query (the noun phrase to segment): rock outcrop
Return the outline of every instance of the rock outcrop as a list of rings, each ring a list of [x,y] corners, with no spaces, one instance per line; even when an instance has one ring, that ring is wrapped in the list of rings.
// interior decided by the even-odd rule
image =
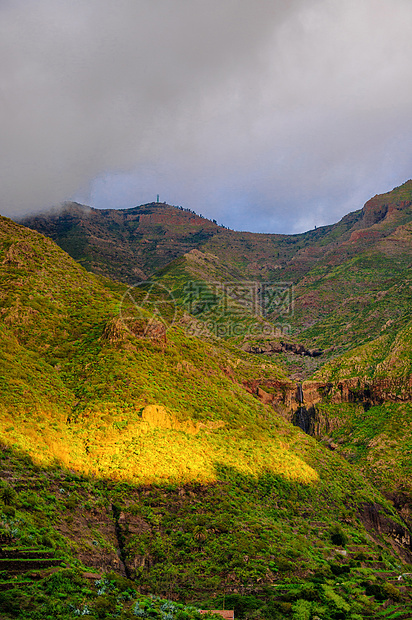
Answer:
[[[257,379],[256,380],[243,382],[245,389],[250,393],[255,395],[265,404],[269,404],[275,406],[282,405],[289,409],[297,408],[296,407],[299,400],[297,384],[291,381],[271,380]]]
[[[272,355],[284,352],[305,356],[316,357],[322,355],[323,351],[320,349],[308,349],[302,344],[293,343],[281,341],[270,341],[263,344],[253,344],[246,342],[241,348],[246,352],[256,354],[261,354]]]
[[[375,533],[389,536],[398,548],[402,550],[406,560],[411,562],[412,558],[412,542],[411,533],[407,528],[396,522],[386,514],[384,508],[380,504],[374,503],[368,503],[363,505],[360,511],[359,516],[366,528]]]
[[[356,378],[334,382],[306,381],[302,383],[296,383],[289,381],[258,379],[243,383],[246,390],[258,397],[265,404],[271,405],[276,409],[280,410],[284,417],[310,435],[319,438],[323,437],[332,430],[332,425],[326,414],[322,413],[316,405],[325,400],[335,403],[361,403],[366,411],[372,406],[381,404],[385,402],[406,402],[412,400],[412,378],[405,380],[384,379],[371,381]],[[334,449],[333,445],[329,445],[330,449]]]
[[[302,387],[304,398],[304,402],[311,405],[315,404],[326,398],[335,403],[346,402],[355,402],[362,403],[367,410],[372,405],[377,405],[387,402],[406,402],[412,400],[412,378],[404,379],[393,379],[391,378],[368,380],[361,378],[356,377],[335,382],[327,382],[307,381],[303,382]]]

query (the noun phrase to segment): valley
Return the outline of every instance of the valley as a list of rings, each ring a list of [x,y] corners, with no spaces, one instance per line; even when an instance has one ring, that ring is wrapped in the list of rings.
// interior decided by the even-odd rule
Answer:
[[[375,197],[336,224],[297,235],[262,234],[232,231],[183,208],[155,202],[130,209],[102,211],[74,203],[16,222],[0,216],[0,443],[0,609],[4,618],[159,618],[165,620],[200,620],[199,609],[235,609],[235,619],[313,619],[412,618],[412,461],[411,350],[412,180],[392,191]]]

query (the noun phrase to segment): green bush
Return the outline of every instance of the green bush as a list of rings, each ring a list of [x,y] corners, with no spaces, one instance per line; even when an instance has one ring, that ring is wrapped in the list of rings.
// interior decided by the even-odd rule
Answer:
[[[39,501],[39,497],[34,493],[29,493],[24,496],[20,496],[21,504],[22,508],[24,508],[30,511],[34,510],[38,507]]]
[[[261,608],[263,604],[261,600],[252,595],[229,594],[224,598],[219,598],[214,601],[214,608],[234,609],[235,613],[235,618],[243,618],[248,615],[248,612]]]
[[[41,545],[44,547],[49,548],[53,548],[53,543],[49,536],[45,535],[43,535],[41,539]]]
[[[379,601],[388,600],[389,596],[382,584],[367,582],[365,582],[362,584],[365,588],[365,592],[367,596],[373,596]]]
[[[388,596],[386,597],[394,601],[398,601],[402,599],[402,595],[401,591],[392,584],[390,583],[386,583],[383,585],[383,589],[384,593]]]
[[[10,506],[14,501],[16,497],[16,493],[14,489],[8,485],[6,486],[0,490],[0,498],[6,506]]]
[[[290,562],[284,559],[278,559],[277,561],[276,559],[276,564],[279,571],[285,572],[293,569],[293,564]]]
[[[94,605],[94,610],[96,614],[99,619],[112,618],[116,611],[116,598],[111,595],[105,595],[98,598]]]
[[[176,620],[191,620],[191,615],[187,612],[183,610],[179,610],[175,617]]]
[[[312,606],[310,602],[302,599],[299,599],[292,607],[293,612],[293,616],[292,616],[294,620],[310,620],[311,616],[311,612]]]
[[[345,547],[347,543],[347,537],[340,526],[336,525],[331,529],[330,534],[331,541],[333,545]]]
[[[70,510],[74,510],[77,506],[78,505],[78,501],[76,497],[72,495],[67,501],[66,503],[66,507]]]
[[[351,568],[349,565],[345,564],[331,564],[330,566],[332,573],[336,576],[338,576],[342,574],[346,574],[350,572]]]
[[[15,617],[19,617],[21,612],[24,605],[24,598],[18,590],[13,589],[3,592],[0,591],[0,611],[5,612]]]
[[[60,592],[71,593],[75,592],[84,585],[81,576],[71,569],[62,569],[46,578],[43,584],[44,591],[48,594],[52,594]]]
[[[7,505],[2,508],[2,510],[3,514],[9,517],[14,518],[16,513],[15,508],[11,506]]]

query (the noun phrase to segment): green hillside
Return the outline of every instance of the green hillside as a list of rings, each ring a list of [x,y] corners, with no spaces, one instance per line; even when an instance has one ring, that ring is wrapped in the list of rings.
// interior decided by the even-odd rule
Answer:
[[[394,507],[349,463],[288,422],[269,405],[264,405],[243,387],[253,381],[275,381],[294,389],[274,360],[251,355],[211,335],[200,340],[187,332],[187,315],[180,311],[169,330],[146,309],[125,301],[125,288],[86,272],[51,241],[1,217],[1,393],[0,432],[2,450],[0,607],[4,618],[68,618],[74,615],[163,618],[166,612],[178,620],[195,618],[198,608],[214,609],[232,605],[239,617],[299,618],[319,614],[324,618],[372,616],[390,604],[409,605],[409,593],[390,582],[407,569],[408,551],[395,536],[405,528]],[[370,518],[370,510],[377,511],[379,527]],[[190,609],[167,601],[193,604]]]
[[[201,249],[215,255],[226,268],[240,267],[240,272],[249,279],[270,280],[277,282],[292,282],[294,291],[293,315],[286,317],[294,336],[309,346],[327,349],[333,346],[339,353],[379,336],[384,331],[395,334],[409,322],[412,307],[410,273],[412,246],[412,180],[402,186],[368,201],[362,209],[343,218],[339,223],[300,235],[276,236],[225,232],[208,240]],[[273,313],[270,318],[275,321],[284,318]]]
[[[108,210],[99,210],[75,203],[67,203],[60,208],[41,214],[24,218],[21,223],[50,237],[63,249],[88,270],[124,282],[132,284],[148,278],[156,270],[163,267],[172,260],[202,243],[210,237],[224,230],[214,222],[200,216],[189,210],[171,206],[163,203],[151,203],[130,209]]]
[[[226,229],[190,211],[164,204],[154,203],[131,209],[101,211],[70,203],[61,210],[26,218],[22,223],[49,236],[89,270],[133,285],[146,278],[163,281],[180,297],[188,276],[202,281],[265,283],[289,285],[294,297],[293,312],[285,316],[274,311],[269,318],[274,322],[286,323],[293,336],[310,347],[325,349],[334,346],[337,352],[342,352],[379,336],[383,330],[396,334],[409,320],[411,306],[410,283],[410,259],[412,248],[412,180],[390,192],[373,197],[361,209],[346,216],[338,223],[296,235],[244,233]],[[208,269],[194,264],[194,249],[209,257]]]
[[[0,441],[2,445],[0,507],[0,609],[5,618],[134,617],[185,620],[198,617],[196,609],[235,608],[236,617],[263,619],[408,618],[412,613],[411,590],[406,573],[410,572],[412,509],[410,425],[412,420],[410,280],[412,182],[374,199],[336,224],[299,235],[262,235],[230,231],[181,208],[156,203],[121,211],[98,211],[70,203],[64,211],[30,219],[27,223],[55,239],[78,263],[47,237],[0,217]],[[127,285],[150,276],[151,282],[135,287]]]
[[[219,341],[205,343],[185,335],[184,323],[179,326],[179,319],[169,332],[164,343],[162,323],[159,336],[145,337],[145,326],[151,318],[143,312],[139,320],[134,316],[132,308],[129,322],[127,305],[122,305],[123,289],[117,294],[114,286],[98,281],[47,239],[37,233],[32,233],[4,218],[2,222],[2,342],[4,354],[2,366],[2,390],[3,426],[11,443],[23,447],[27,435],[40,438],[30,450],[37,450],[37,458],[45,464],[60,456],[65,465],[78,469],[91,464],[94,442],[100,447],[103,436],[109,459],[107,469],[116,469],[118,477],[122,477],[121,457],[108,442],[111,434],[113,443],[127,432],[130,440],[141,434],[145,437],[152,424],[150,412],[158,407],[164,428],[186,429],[191,437],[208,428],[239,428],[252,425],[261,408],[258,402],[241,387],[241,381],[256,375],[282,377],[282,371],[271,363],[260,369],[259,363],[238,351],[221,347]],[[40,444],[48,439],[40,432],[44,416],[54,423],[56,436],[50,449]],[[187,461],[180,449],[170,464],[171,477]],[[198,463],[206,478],[211,472],[207,456]],[[102,448],[95,455],[101,471],[105,471]],[[77,429],[78,420],[88,420],[89,433]],[[124,476],[129,476],[130,454],[125,452]],[[70,454],[64,454],[62,437],[71,444]],[[142,456],[149,478],[153,478],[153,469]],[[158,472],[157,478],[168,477],[166,472]],[[141,481],[145,479],[137,463]]]

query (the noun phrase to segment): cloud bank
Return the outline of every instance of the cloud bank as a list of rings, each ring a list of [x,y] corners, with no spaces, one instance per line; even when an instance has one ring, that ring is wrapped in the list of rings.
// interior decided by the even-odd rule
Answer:
[[[167,202],[187,206],[233,228],[273,232],[295,232],[335,221],[377,192],[386,191],[411,177],[412,133],[410,114],[412,99],[412,2],[406,0],[148,0],[0,0],[0,212],[11,217],[43,209],[71,198],[99,207],[128,207],[155,199],[157,193]]]

